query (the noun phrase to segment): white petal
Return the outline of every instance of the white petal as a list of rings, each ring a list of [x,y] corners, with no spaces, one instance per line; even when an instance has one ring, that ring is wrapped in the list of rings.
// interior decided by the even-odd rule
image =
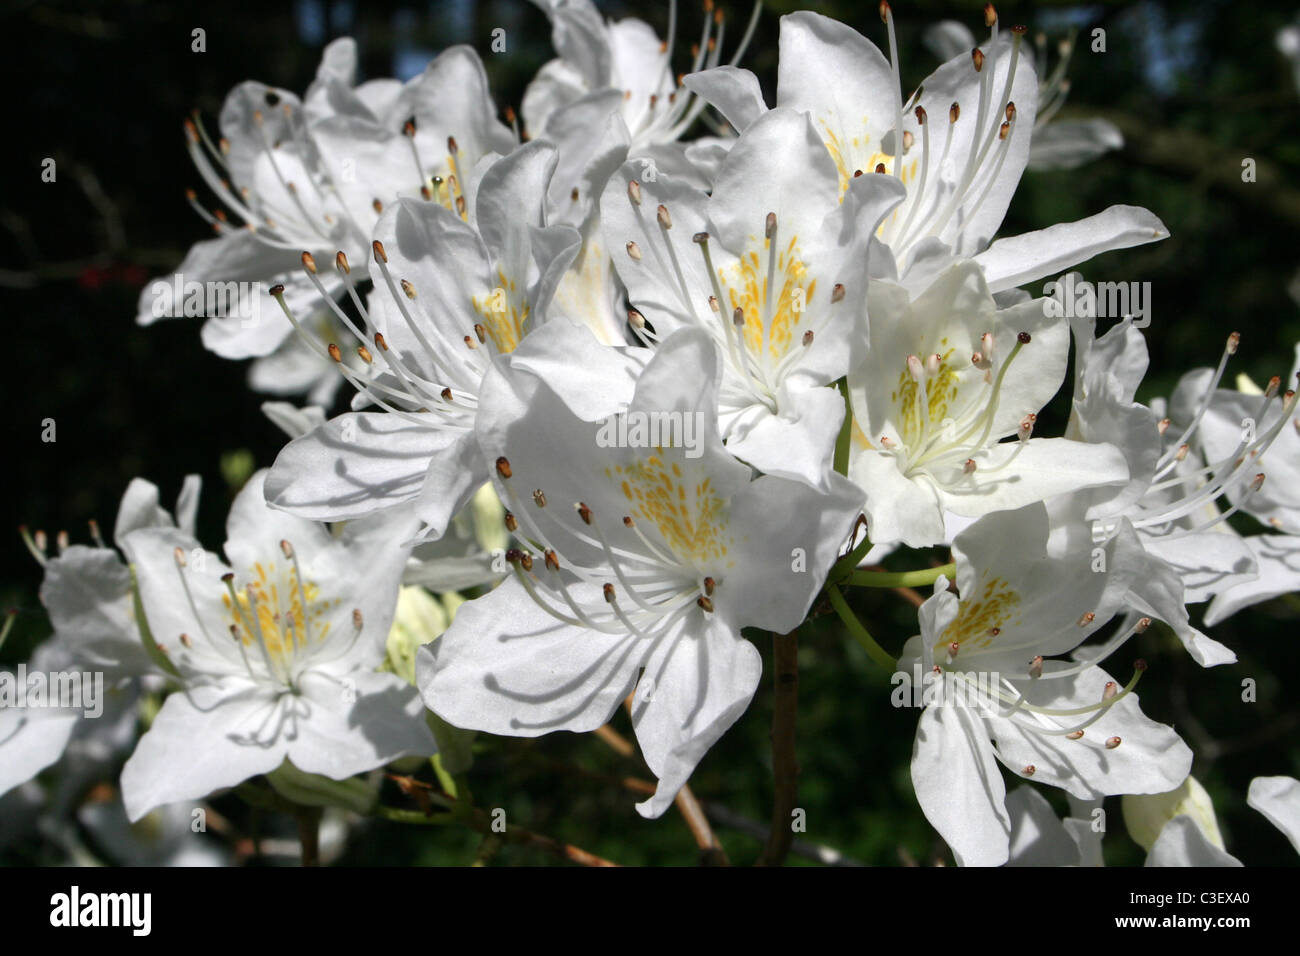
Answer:
[[[911,775],[917,798],[927,818],[951,848],[959,866],[998,866],[1008,861],[1011,823],[1005,804],[1006,791],[988,737],[975,710],[958,706],[933,706],[926,708],[918,722],[911,765]]]
[[[1256,777],[1250,783],[1247,804],[1258,811],[1283,832],[1296,851],[1300,854],[1300,781],[1286,776]]]
[[[1156,216],[1141,207],[1115,205],[1100,213],[1075,222],[1057,224],[1043,229],[996,241],[974,258],[984,270],[990,288],[995,292],[1026,284],[1037,279],[1062,272],[1103,252],[1131,247],[1166,238],[1169,231]]]

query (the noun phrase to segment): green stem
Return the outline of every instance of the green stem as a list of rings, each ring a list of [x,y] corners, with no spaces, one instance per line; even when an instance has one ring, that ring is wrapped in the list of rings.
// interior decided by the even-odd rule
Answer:
[[[833,462],[834,470],[841,475],[847,476],[847,469],[849,461],[851,442],[851,434],[853,421],[850,396],[846,378],[842,378],[835,382],[844,400],[844,419],[836,443]]]
[[[892,672],[896,669],[896,661],[873,638],[851,609],[837,586],[833,584],[827,584],[826,591],[835,610],[854,638],[863,648],[871,659],[881,666]]]
[[[430,816],[418,810],[405,810],[382,806],[377,806],[373,812],[374,815],[397,823],[434,826],[460,823],[460,820],[453,814],[449,813]]]
[[[957,569],[954,562],[939,567],[903,572],[854,571],[848,574],[845,580],[848,584],[861,587],[896,588],[901,587],[917,587],[931,585],[942,575],[952,580]]]

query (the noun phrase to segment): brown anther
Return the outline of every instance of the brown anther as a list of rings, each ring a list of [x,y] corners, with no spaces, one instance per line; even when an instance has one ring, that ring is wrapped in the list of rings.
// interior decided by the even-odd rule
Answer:
[[[634,519],[629,515],[625,515],[622,520],[625,527],[630,529],[634,527],[635,525]]]
[[[193,202],[197,200],[197,195],[194,189],[189,188],[185,190],[185,195],[188,201]]]
[[[775,235],[777,227],[777,218],[775,212],[768,212],[765,218],[765,238],[770,239]]]
[[[547,505],[547,500],[544,491],[540,488],[534,490],[532,494],[533,499],[537,507],[543,508]]]
[[[524,550],[520,555],[520,564],[524,571],[528,572],[532,570],[533,562],[533,558],[530,552]]]
[[[975,459],[967,458],[963,464],[963,474],[973,474],[977,469],[977,463],[973,460]]]
[[[713,612],[714,608],[713,604],[710,598],[701,594],[696,601],[697,605],[706,612]]]
[[[227,215],[223,209],[215,209],[213,214],[216,219],[223,223],[227,223],[228,219]]]
[[[1117,695],[1117,684],[1113,681],[1109,681],[1104,685],[1102,697],[1103,701],[1112,699]]]
[[[549,549],[544,552],[545,564],[548,569],[554,571],[559,571],[560,566],[558,556],[554,550]]]
[[[174,559],[178,566],[183,567],[187,567],[187,562],[185,553],[183,549],[178,546],[174,548]],[[45,550],[45,536],[43,531],[37,531],[36,536],[37,545],[41,551]]]
[[[570,196],[572,202],[578,202],[580,194],[579,192],[579,188],[576,186],[572,188]]]
[[[440,396],[444,401],[451,402],[453,399],[453,394],[450,387],[445,387],[440,391]]]
[[[458,152],[458,145],[454,136],[449,136],[447,140],[448,153],[453,155]]]
[[[357,353],[364,363],[371,364],[373,361],[372,355],[365,345],[359,345],[357,349]]]
[[[884,174],[887,172],[885,164],[882,162],[876,165],[874,172],[878,174]]]
[[[1105,745],[1106,749],[1112,750],[1121,745],[1122,738],[1118,736],[1112,736],[1105,741]]]
[[[981,50],[978,48],[974,48],[971,55],[974,67],[976,72],[980,72],[983,66],[985,57]]]
[[[234,572],[227,572],[221,576],[221,580],[226,583],[230,584],[234,581],[235,577]]]
[[[522,555],[522,553],[519,549],[511,548],[505,552],[505,558],[507,562],[513,565],[519,562]]]
[[[802,345],[806,347],[810,346],[814,340],[814,331],[810,329],[805,331],[802,337]]]
[[[504,456],[499,456],[495,462],[495,467],[500,477],[504,479],[508,479],[512,477],[512,470],[508,459]]]
[[[1014,101],[1008,101],[1005,109],[1005,113],[1007,121],[1013,121],[1016,114],[1016,107]]]
[[[642,201],[641,186],[637,180],[629,180],[627,188],[629,198],[635,205],[640,205]]]
[[[672,221],[671,216],[667,208],[664,204],[659,204],[657,208],[657,217],[658,221],[663,228],[668,229],[672,228]]]
[[[948,654],[950,658],[956,658],[960,650],[960,642],[954,641],[948,644]]]
[[[881,0],[879,7],[879,14],[883,23],[887,24],[890,16],[890,4],[885,0]]]
[[[456,196],[455,205],[457,214],[463,217],[466,215],[467,205],[464,195]]]
[[[359,631],[363,629],[364,621],[363,615],[361,609],[354,608],[351,615],[354,628]]]
[[[420,187],[421,198],[426,201],[430,201],[434,198],[432,192],[427,185],[422,184]]]
[[[514,533],[518,527],[518,523],[513,513],[506,511],[504,517],[504,522],[505,526],[509,532]]]
[[[926,122],[927,114],[925,110],[922,106],[918,105],[915,109],[915,116],[918,124],[922,125]]]
[[[387,352],[389,348],[386,343],[386,340],[382,333],[376,332],[374,338],[375,343],[381,350]]]
[[[855,169],[853,173],[853,178],[857,178],[863,176],[863,171],[860,169]]]
[[[1029,662],[1028,673],[1031,678],[1036,679],[1040,678],[1042,674],[1044,661],[1043,656],[1037,655]]]
[[[487,331],[485,327],[480,323],[476,323],[473,328],[474,333],[480,344],[486,344]]]
[[[587,525],[591,525],[592,515],[591,509],[584,502],[580,502],[574,507],[583,523]]]
[[[956,123],[960,115],[960,106],[957,102],[953,102],[950,107],[949,113],[950,123]]]
[[[1079,619],[1077,623],[1079,627],[1085,627],[1091,624],[1095,619],[1095,612],[1085,612]]]
[[[604,583],[602,591],[603,589],[604,598],[607,603],[614,603],[616,597],[615,593],[615,589],[612,583]]]
[[[1073,740],[1077,740],[1083,737],[1085,732],[1082,730],[1077,730],[1065,735],[1068,739]]]
[[[341,350],[337,344],[333,343],[329,343],[328,348],[328,352],[331,358],[337,363],[341,363]]]
[[[630,324],[637,329],[641,329],[645,327],[645,319],[642,313],[632,307],[627,310],[627,317]]]
[[[372,249],[376,259],[386,264],[389,261],[381,241],[377,239],[372,241]]]
[[[1033,776],[1036,771],[1036,766],[1031,764],[1025,766],[1022,770],[1022,774],[1025,776]]]
[[[1010,128],[1010,122],[1003,122],[999,129],[999,139],[1004,140],[1008,135]]]
[[[844,285],[841,283],[837,283],[833,286],[830,299],[831,303],[838,303],[844,299],[846,293]]]
[[[1240,338],[1239,332],[1233,331],[1228,337],[1226,347],[1227,354],[1236,354],[1239,346]]]
[[[744,325],[744,313],[743,308],[738,306],[733,310],[733,323],[735,326],[740,327]]]
[[[633,240],[627,242],[626,246],[626,250],[628,254],[633,260],[640,261],[642,257],[638,244]]]
[[[984,7],[984,19],[986,27],[991,28],[997,21],[997,13],[992,3],[986,3]]]
[[[1158,424],[1158,430],[1160,434],[1164,434],[1172,422],[1169,418],[1163,418]]]
[[[1024,36],[1027,32],[1027,26],[1023,24],[1018,24],[1012,26],[1012,32],[1018,36]]]
[[[715,580],[711,577],[705,577],[703,583],[705,595],[710,597],[713,595],[716,585]]]
[[[286,538],[279,541],[279,547],[286,558],[292,559],[294,555],[294,550],[290,542]]]
[[[414,137],[416,130],[416,125],[413,117],[408,119],[403,123],[402,132],[408,137]]]
[[[989,631],[990,635],[994,637],[999,636],[1001,632],[1001,628],[997,626],[993,626]]]
[[[182,645],[187,648],[192,648],[192,641],[188,634],[182,633],[179,638]]]

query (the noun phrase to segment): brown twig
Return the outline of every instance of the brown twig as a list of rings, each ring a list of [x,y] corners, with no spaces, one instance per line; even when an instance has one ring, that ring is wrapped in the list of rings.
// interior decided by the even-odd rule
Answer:
[[[789,853],[793,839],[792,816],[796,806],[799,769],[795,744],[795,728],[797,712],[798,670],[797,661],[798,639],[796,630],[784,635],[773,635],[774,659],[774,705],[772,729],[773,767],[775,786],[771,823],[767,842],[757,865],[781,866]]]

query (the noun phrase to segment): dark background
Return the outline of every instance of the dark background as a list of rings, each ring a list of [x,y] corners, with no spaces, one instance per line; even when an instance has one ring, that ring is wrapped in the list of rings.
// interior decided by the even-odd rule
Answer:
[[[185,153],[180,122],[196,106],[212,124],[227,90],[248,77],[301,92],[311,82],[323,43],[345,33],[358,37],[366,76],[410,75],[447,44],[471,43],[484,57],[499,108],[519,104],[526,81],[552,55],[546,18],[527,2],[183,3],[70,1],[6,3],[0,17],[9,82],[0,221],[0,319],[4,328],[5,482],[0,518],[10,544],[0,548],[0,601],[21,611],[0,663],[21,660],[50,627],[36,597],[41,575],[14,531],[21,523],[86,540],[86,519],[97,518],[108,535],[121,493],[137,474],[157,482],[169,507],[186,472],[202,473],[201,535],[210,546],[220,543],[233,478],[270,463],[283,441],[245,385],[246,368],[204,351],[195,319],[135,326],[135,299],[147,279],[173,271],[189,244],[211,234],[184,202],[184,189],[202,186]],[[1287,373],[1300,332],[1300,311],[1285,290],[1300,264],[1299,97],[1273,36],[1296,13],[1290,6],[1211,0],[1133,3],[999,5],[1003,25],[1023,22],[1055,39],[1082,27],[1065,116],[1107,116],[1126,133],[1126,147],[1074,172],[1027,172],[1003,228],[1009,235],[1098,212],[1114,202],[1144,205],[1163,218],[1173,236],[1158,245],[1101,256],[1086,266],[1088,278],[1153,282],[1152,365],[1141,399],[1169,393],[1181,372],[1215,362],[1229,330],[1243,333],[1234,369],[1260,380]],[[1195,772],[1213,793],[1230,850],[1249,863],[1296,864],[1296,855],[1276,831],[1243,802],[1253,775],[1300,774],[1299,711],[1286,674],[1296,673],[1296,600],[1293,596],[1239,614],[1212,632],[1242,658],[1237,665],[1204,672],[1158,627],[1125,651],[1153,665],[1140,688],[1145,712],[1175,725],[1198,754]],[[802,634],[799,735],[808,836],[867,863],[931,862],[948,857],[914,802],[907,773],[916,714],[890,708],[887,683],[827,618]],[[633,795],[593,775],[638,772],[594,740],[558,734],[538,742],[491,741],[471,775],[479,805],[506,807],[512,819],[625,863],[691,863],[695,846],[675,811],[652,823],[635,816]],[[698,796],[756,821],[766,819],[771,800],[768,685],[747,713],[705,759],[692,782]],[[386,823],[349,849],[350,862],[463,862],[471,858],[476,836],[444,828],[414,831]],[[874,4],[768,2],[745,65],[758,73],[772,101],[778,14],[803,6],[837,16],[883,47],[886,37]],[[896,5],[905,88],[912,89],[937,63],[919,41],[924,25],[955,16],[983,36],[981,3],[906,2]],[[916,627],[911,606],[887,592],[857,599],[862,616],[887,649],[896,651]],[[1142,861],[1119,824],[1119,801],[1111,799],[1108,856],[1116,864]],[[608,3],[601,10],[613,19],[634,13],[665,32],[667,5]],[[733,861],[752,861],[758,841],[718,826]],[[683,3],[680,37],[698,36],[700,9]],[[749,12],[749,5],[728,1],[731,46]],[[1258,703],[1242,704],[1239,685],[1246,676],[1258,680]],[[544,862],[534,850],[507,849],[501,862]],[[1107,52],[1088,51],[1089,30],[1106,29]],[[490,53],[491,30],[507,29],[507,53]],[[1244,157],[1257,159],[1258,182],[1240,181]],[[40,181],[44,158],[57,159],[57,183]],[[206,29],[206,53],[191,53],[191,30]],[[45,418],[57,421],[57,442],[40,440]],[[1116,678],[1127,679],[1128,657],[1111,662]],[[40,859],[30,846],[17,859]]]

